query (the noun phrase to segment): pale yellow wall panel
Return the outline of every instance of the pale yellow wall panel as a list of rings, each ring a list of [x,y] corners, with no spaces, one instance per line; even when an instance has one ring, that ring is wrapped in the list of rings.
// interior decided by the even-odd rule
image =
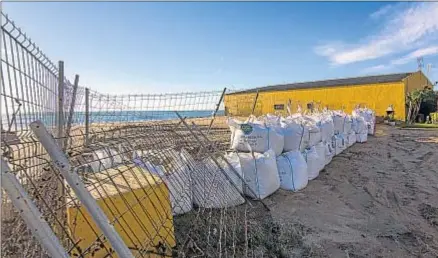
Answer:
[[[431,83],[425,75],[420,71],[419,71],[412,74],[406,78],[404,80],[406,84],[406,92],[408,93],[416,89],[424,89],[425,86],[433,87]]]

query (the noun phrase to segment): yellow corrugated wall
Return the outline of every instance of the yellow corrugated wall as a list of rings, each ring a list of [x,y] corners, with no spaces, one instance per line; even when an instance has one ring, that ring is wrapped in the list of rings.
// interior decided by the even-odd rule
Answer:
[[[292,102],[292,111],[295,111],[298,103],[305,109],[307,103],[314,102],[320,102],[320,107],[327,107],[331,109],[343,109],[350,114],[357,104],[365,105],[370,108],[376,111],[377,116],[382,116],[386,115],[386,110],[389,105],[393,105],[395,112],[395,118],[401,120],[405,120],[405,86],[404,82],[400,81],[401,82],[389,83],[360,85],[344,86],[325,88],[301,89],[268,92],[260,92],[259,95],[255,115],[258,115],[275,112],[274,107],[275,104],[282,104],[286,105],[290,98]],[[236,94],[226,95],[224,99],[226,109],[229,115],[234,116],[244,116],[248,115],[252,107],[253,102],[249,101],[254,99],[255,93],[247,93],[243,94]],[[284,113],[285,111],[279,113]]]

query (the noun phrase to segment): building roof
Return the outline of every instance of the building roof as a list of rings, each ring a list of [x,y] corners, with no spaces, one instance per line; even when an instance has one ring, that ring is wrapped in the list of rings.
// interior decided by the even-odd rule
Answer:
[[[380,75],[349,78],[345,78],[325,80],[317,81],[305,82],[286,84],[267,86],[261,87],[229,93],[229,95],[232,94],[251,93],[259,91],[259,92],[272,91],[279,91],[295,89],[321,88],[327,87],[344,86],[357,85],[382,83],[399,82],[407,77],[413,73],[411,72],[407,73],[403,73]]]

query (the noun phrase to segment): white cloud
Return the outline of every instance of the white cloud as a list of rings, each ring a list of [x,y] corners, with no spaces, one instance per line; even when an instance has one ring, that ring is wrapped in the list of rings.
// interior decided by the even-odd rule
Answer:
[[[382,7],[373,13],[370,14],[370,18],[373,19],[378,19],[386,14],[390,11],[393,6],[391,5],[386,5]]]
[[[423,57],[431,55],[435,55],[438,54],[438,46],[429,46],[431,47],[422,48],[412,52],[402,57],[391,61],[391,64],[396,65],[400,65],[405,64],[411,61],[414,61],[416,58]]]
[[[391,68],[392,67],[388,65],[384,65],[383,64],[379,65],[373,66],[363,69],[362,72],[364,74],[371,74],[381,72],[387,70]]]
[[[421,46],[438,37],[438,2],[426,2],[422,3],[414,3],[400,12],[399,8],[389,8],[386,13],[390,12],[394,13],[396,9],[395,15],[389,15],[390,18],[384,21],[383,29],[375,35],[371,35],[359,41],[361,43],[335,43],[322,45],[315,48],[315,52],[319,55],[327,57],[333,65],[340,65],[375,59]]]

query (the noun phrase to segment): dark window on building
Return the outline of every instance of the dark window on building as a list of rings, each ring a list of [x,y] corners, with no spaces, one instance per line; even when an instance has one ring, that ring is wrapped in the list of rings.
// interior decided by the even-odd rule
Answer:
[[[284,110],[284,104],[275,104],[274,106],[274,110]]]

